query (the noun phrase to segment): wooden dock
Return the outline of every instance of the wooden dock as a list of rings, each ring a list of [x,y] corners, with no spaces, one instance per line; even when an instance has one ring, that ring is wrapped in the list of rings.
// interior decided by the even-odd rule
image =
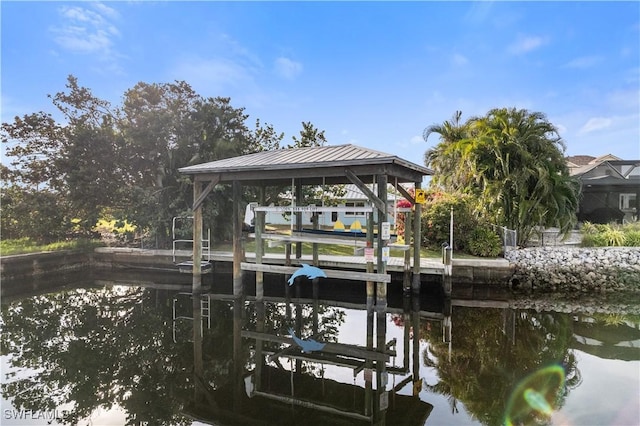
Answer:
[[[103,247],[95,249],[94,256],[94,261],[99,267],[110,269],[129,269],[173,271],[179,270],[173,260],[173,254],[171,250],[155,250],[127,248]],[[453,282],[476,283],[482,283],[507,282],[513,273],[513,268],[506,259],[459,259],[453,258]],[[319,255],[319,268],[352,270],[366,272],[366,262],[364,256],[347,256]],[[439,258],[420,258],[420,273],[424,282],[442,277],[444,266]],[[404,273],[404,259],[400,257],[391,257],[386,265],[386,273],[399,274]],[[211,251],[210,260],[214,263],[233,264],[233,253],[224,251]],[[263,254],[262,264],[285,265],[287,257],[283,254]],[[312,264],[312,255],[303,254],[298,260],[292,255],[292,265],[296,266],[302,263]],[[180,261],[190,259],[191,251],[183,250],[176,253]],[[256,263],[255,252],[246,252],[244,262],[249,263]]]

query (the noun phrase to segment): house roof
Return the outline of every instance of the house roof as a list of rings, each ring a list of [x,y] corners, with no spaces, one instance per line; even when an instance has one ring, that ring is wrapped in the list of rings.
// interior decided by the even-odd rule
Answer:
[[[352,200],[357,201],[361,200],[365,201],[369,199],[357,186],[352,184],[345,185],[345,195],[341,198],[347,200]],[[387,199],[390,201],[394,201],[397,199],[403,199],[403,196],[395,193],[395,190],[391,184],[389,183],[387,193]],[[367,186],[373,191],[371,192],[377,193],[377,184],[369,185]]]
[[[576,156],[572,156],[566,157],[566,162],[571,163],[576,166],[583,166],[588,164],[593,160],[597,158],[592,156],[586,155],[574,155]]]
[[[235,180],[259,184],[277,185],[290,183],[291,179],[300,179],[305,184],[322,184],[350,183],[345,168],[358,176],[365,182],[371,182],[374,174],[386,174],[390,179],[397,178],[399,182],[420,182],[424,176],[433,174],[431,170],[393,155],[350,144],[329,146],[285,149],[261,152],[180,168],[180,173],[194,176],[198,180],[208,180],[215,174],[223,183]]]

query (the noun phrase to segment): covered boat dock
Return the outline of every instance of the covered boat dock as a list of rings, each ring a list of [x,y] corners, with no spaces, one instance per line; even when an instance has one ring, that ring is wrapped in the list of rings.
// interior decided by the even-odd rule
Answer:
[[[217,185],[232,184],[233,202],[233,283],[235,295],[242,295],[242,267],[256,271],[256,294],[259,299],[262,294],[263,272],[270,272],[273,268],[263,262],[263,240],[282,238],[265,233],[264,217],[266,209],[264,197],[265,189],[270,186],[291,188],[296,201],[295,205],[279,207],[296,217],[294,233],[287,239],[287,244],[296,243],[296,258],[301,258],[302,242],[313,238],[314,250],[313,263],[317,263],[316,244],[332,243],[331,239],[317,234],[302,235],[302,212],[322,213],[323,208],[307,204],[303,198],[303,187],[311,186],[353,184],[365,194],[373,207],[367,212],[366,247],[366,275],[367,283],[367,298],[376,296],[376,304],[383,308],[386,304],[386,286],[389,280],[386,265],[389,247],[393,242],[388,236],[387,218],[390,213],[388,206],[387,185],[392,184],[414,207],[406,211],[407,220],[405,239],[411,250],[406,251],[406,291],[420,292],[420,238],[411,237],[421,235],[421,206],[405,187],[410,183],[416,191],[420,189],[424,177],[432,174],[431,170],[393,155],[353,145],[342,145],[287,149],[260,152],[186,167],[179,169],[181,173],[191,176],[193,181],[193,233],[194,237],[193,260],[202,259],[202,241],[198,236],[202,235],[202,205],[207,196]],[[255,229],[256,249],[255,264],[250,266],[243,261],[242,234],[243,226],[241,214],[246,201],[243,196],[243,187],[256,187],[260,195],[255,208]],[[201,281],[201,262],[194,261],[192,272],[194,283]],[[361,279],[362,273],[341,270],[341,277],[345,279]]]

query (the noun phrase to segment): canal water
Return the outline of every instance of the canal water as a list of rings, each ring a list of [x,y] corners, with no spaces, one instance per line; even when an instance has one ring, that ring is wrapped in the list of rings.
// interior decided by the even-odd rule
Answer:
[[[454,285],[453,299],[444,299],[437,288],[427,288],[420,297],[403,297],[399,283],[390,285],[387,307],[367,302],[365,285],[326,279],[316,283],[303,278],[290,287],[281,277],[270,276],[265,285],[263,302],[255,301],[251,276],[245,280],[247,297],[233,298],[230,275],[205,276],[202,290],[194,292],[188,276],[175,274],[153,275],[63,276],[37,282],[2,283],[1,425],[79,424],[92,425],[321,424],[454,425],[639,425],[640,417],[640,301],[627,297],[621,301],[593,300],[521,299],[496,291]]]

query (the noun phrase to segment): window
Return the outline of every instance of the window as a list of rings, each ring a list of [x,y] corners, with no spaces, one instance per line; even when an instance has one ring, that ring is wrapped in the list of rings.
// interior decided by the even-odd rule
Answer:
[[[619,206],[620,210],[631,210],[635,208],[636,206],[636,194],[634,193],[628,193],[624,194],[620,194],[619,199]]]
[[[345,207],[350,208],[355,207],[362,208],[360,207],[365,207],[365,203],[366,202],[363,201],[359,202],[347,202],[345,203]],[[364,213],[360,212],[347,212],[346,211],[345,216],[364,216]]]

